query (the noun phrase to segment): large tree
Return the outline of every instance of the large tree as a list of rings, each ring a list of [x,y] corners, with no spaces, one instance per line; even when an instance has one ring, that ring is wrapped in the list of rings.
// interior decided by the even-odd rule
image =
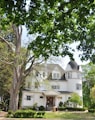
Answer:
[[[47,59],[51,54],[55,56],[63,55],[62,56],[68,55],[72,57],[71,51],[68,45],[68,43],[79,40],[79,41],[84,38],[86,39],[84,34],[82,33],[88,33],[88,29],[90,28],[86,25],[88,25],[92,22],[93,24],[93,16],[95,9],[95,4],[94,0],[42,0],[31,0],[27,2],[27,0],[12,0],[4,1],[6,0],[1,0],[0,3],[0,28],[1,32],[3,29],[5,30],[10,28],[8,26],[12,27],[14,35],[15,35],[14,41],[7,41],[7,39],[2,36],[2,33],[0,36],[0,40],[1,40],[7,44],[11,51],[13,56],[13,60],[11,64],[13,65],[13,78],[11,90],[10,95],[10,109],[14,110],[15,111],[18,107],[18,98],[19,90],[25,78],[30,72],[33,68],[33,64],[36,58],[43,57],[41,58]],[[25,53],[24,51],[22,54],[21,44],[22,38],[21,40],[22,34],[22,25],[26,26],[27,29],[29,34],[36,35],[36,36],[28,46],[28,48]],[[29,50],[32,50],[31,56]],[[28,63],[31,63],[27,66],[27,65]]]

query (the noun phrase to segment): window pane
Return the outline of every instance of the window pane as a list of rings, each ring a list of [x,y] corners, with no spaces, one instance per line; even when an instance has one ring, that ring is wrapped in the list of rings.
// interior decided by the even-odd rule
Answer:
[[[53,84],[52,89],[60,89],[60,86],[58,85],[54,85]]]
[[[45,72],[43,72],[43,77],[45,77]]]
[[[82,85],[80,84],[76,84],[76,88],[77,90],[81,90],[82,89]]]
[[[60,74],[58,73],[53,73],[53,79],[60,79]]]
[[[68,78],[72,78],[72,72],[68,72]]]
[[[27,96],[26,100],[27,98],[27,100],[31,100],[31,96]]]

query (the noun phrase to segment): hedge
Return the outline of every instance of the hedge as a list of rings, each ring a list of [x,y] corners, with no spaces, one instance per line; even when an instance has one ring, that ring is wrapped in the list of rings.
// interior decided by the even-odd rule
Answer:
[[[78,108],[66,107],[58,107],[58,110],[61,111],[66,111],[64,110],[73,111],[85,111],[85,108]]]
[[[17,110],[16,112],[12,113],[9,112],[8,115],[8,117],[17,118],[43,118],[45,114],[45,111],[38,111],[38,112],[31,110]]]
[[[95,109],[88,109],[88,112],[94,113],[95,111]]]

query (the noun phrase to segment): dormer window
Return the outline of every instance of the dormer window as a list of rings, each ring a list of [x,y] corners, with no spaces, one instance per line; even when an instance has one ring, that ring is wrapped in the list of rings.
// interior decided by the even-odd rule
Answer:
[[[60,79],[60,74],[58,73],[53,73],[52,78],[53,79]]]
[[[31,87],[31,82],[27,82],[27,88],[30,89]]]
[[[68,72],[68,78],[72,78],[72,72]]]
[[[38,88],[39,87],[39,83],[37,82],[33,83],[35,84],[35,88]]]
[[[43,73],[43,77],[45,77],[46,76],[44,71]]]

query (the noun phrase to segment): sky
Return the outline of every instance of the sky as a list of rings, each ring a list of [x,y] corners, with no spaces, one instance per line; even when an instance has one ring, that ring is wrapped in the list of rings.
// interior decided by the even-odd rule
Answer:
[[[88,63],[90,61],[81,61],[79,57],[79,55],[81,52],[76,49],[76,45],[79,43],[74,43],[70,46],[75,50],[74,54],[74,58],[77,64],[80,65],[84,65]],[[64,57],[59,57],[52,63],[57,63],[61,65],[65,70],[66,66],[70,60],[68,56]],[[29,43],[31,41],[29,36],[27,36],[27,31],[25,27],[23,27],[22,41],[22,45],[27,46]],[[35,37],[34,35],[33,37]],[[51,58],[50,57],[50,59],[51,59]]]

